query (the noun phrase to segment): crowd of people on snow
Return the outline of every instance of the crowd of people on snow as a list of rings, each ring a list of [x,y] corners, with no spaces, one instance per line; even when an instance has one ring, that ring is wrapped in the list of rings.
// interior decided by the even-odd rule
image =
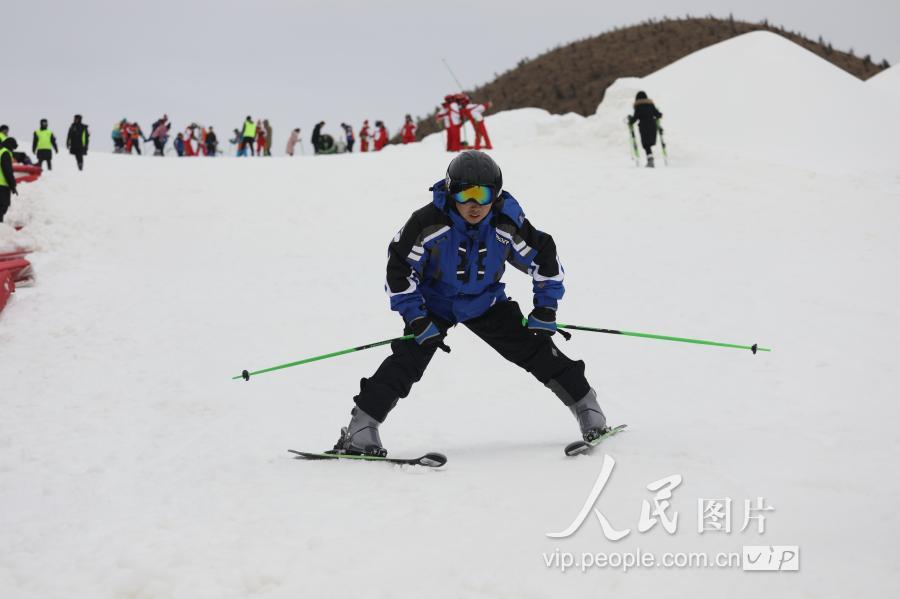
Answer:
[[[215,156],[222,154],[214,127],[192,122],[182,131],[172,136],[172,123],[165,113],[153,122],[148,137],[137,122],[123,118],[113,126],[111,135],[115,153],[142,154],[141,143],[152,143],[154,156],[165,156],[170,139],[175,154],[180,157]],[[491,107],[491,102],[477,103],[464,93],[446,95],[435,117],[446,133],[446,151],[457,152],[466,149],[494,149],[485,124],[485,114]],[[642,90],[636,95],[632,113],[625,120],[632,134],[634,157],[639,158],[633,126],[637,124],[648,167],[654,167],[653,149],[663,132],[660,122],[662,114]],[[268,118],[254,120],[249,114],[240,127],[234,129],[230,142],[237,156],[271,156],[274,133]],[[357,135],[352,126],[344,122],[340,123],[340,134],[334,135],[324,132],[325,121],[320,121],[313,128],[310,140],[313,154],[353,153],[356,148]],[[390,143],[391,136],[384,120],[376,120],[372,126],[367,118],[358,129],[359,152],[378,152]],[[44,118],[33,134],[32,151],[39,166],[52,169],[52,152],[58,152],[56,139]],[[89,133],[80,116],[76,115],[66,139],[66,146],[76,158],[79,170],[83,168],[84,157],[87,153]],[[417,142],[417,125],[408,113],[397,134],[402,144]],[[305,153],[300,127],[294,127],[289,134],[285,148],[285,155],[294,156],[299,143],[301,153]],[[24,152],[9,148],[11,159],[30,165],[32,160]],[[473,145],[463,138],[465,123],[471,123],[475,136]]]
[[[493,149],[485,124],[484,113],[491,108],[491,102],[475,103],[465,93],[446,95],[435,117],[446,131],[446,150],[454,152],[470,149]],[[639,91],[633,104],[633,113],[624,119],[631,133],[634,157],[637,162],[639,157],[634,127],[637,123],[647,167],[655,167],[653,148],[660,139],[664,158],[667,148],[662,138],[661,113],[645,92]],[[152,124],[148,138],[138,123],[122,119],[113,128],[114,153],[141,154],[141,142],[153,144],[155,156],[164,156],[173,126],[165,113]],[[0,223],[10,205],[11,196],[17,194],[13,164],[34,165],[34,161],[19,146],[17,140],[9,135],[9,126],[0,124]],[[255,120],[248,115],[240,129],[236,128],[230,143],[236,146],[236,156],[271,156],[273,129],[268,119]],[[192,122],[173,139],[173,149],[178,156],[215,156],[219,154],[217,135],[212,127]],[[353,153],[356,139],[352,125],[342,122],[338,138],[323,132],[324,120],[314,126],[311,141],[313,154]],[[32,137],[32,150],[39,168],[52,170],[53,155],[60,152],[56,137],[47,120],[42,118]],[[80,115],[75,115],[66,135],[66,149],[74,156],[78,170],[83,170],[90,141],[90,131]],[[371,128],[367,119],[359,129],[359,152],[379,152],[389,143],[390,135],[384,122],[378,119]],[[417,126],[408,113],[399,134],[402,144],[416,143]],[[298,143],[303,148],[300,128],[294,128],[288,136],[285,153],[293,157]],[[466,122],[471,122],[475,133],[474,146],[469,146],[460,136]]]

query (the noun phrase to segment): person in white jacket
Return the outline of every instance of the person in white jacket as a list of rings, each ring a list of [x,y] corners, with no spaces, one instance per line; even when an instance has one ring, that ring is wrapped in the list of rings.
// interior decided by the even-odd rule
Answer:
[[[286,154],[290,156],[294,156],[294,149],[297,143],[300,142],[302,143],[300,139],[300,128],[295,128],[289,136],[286,148]],[[302,151],[302,144],[301,149]]]

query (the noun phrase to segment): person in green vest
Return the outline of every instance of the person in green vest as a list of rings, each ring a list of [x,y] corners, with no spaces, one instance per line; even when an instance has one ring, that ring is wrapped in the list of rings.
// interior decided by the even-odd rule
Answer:
[[[58,149],[55,137],[53,133],[48,127],[48,123],[47,119],[41,119],[40,124],[40,128],[34,132],[32,148],[37,157],[38,165],[43,169],[43,162],[46,161],[48,170],[52,170],[52,160],[53,150],[58,154]]]
[[[4,125],[0,125],[0,142],[4,141],[8,136],[9,129],[8,125],[2,124]]]
[[[242,147],[245,151],[249,149],[250,154],[255,156],[253,145],[257,134],[257,127],[250,116],[248,115],[243,125],[241,144],[239,145],[239,151]]]
[[[69,151],[75,158],[79,171],[83,170],[83,157],[87,154],[90,135],[89,134],[87,125],[83,124],[81,115],[74,115],[74,121],[70,126],[67,137],[66,144]]]
[[[7,137],[4,134],[4,138],[0,143],[0,223],[2,223],[5,215],[11,203],[11,194],[17,194],[16,182],[12,166],[13,162],[13,157],[12,153],[18,146],[15,138]]]

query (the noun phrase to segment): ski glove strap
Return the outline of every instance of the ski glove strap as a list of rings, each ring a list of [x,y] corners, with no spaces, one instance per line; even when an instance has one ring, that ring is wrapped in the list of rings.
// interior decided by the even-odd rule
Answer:
[[[557,331],[555,310],[545,307],[535,307],[529,315],[527,321],[527,327],[530,332],[541,335],[551,336]]]

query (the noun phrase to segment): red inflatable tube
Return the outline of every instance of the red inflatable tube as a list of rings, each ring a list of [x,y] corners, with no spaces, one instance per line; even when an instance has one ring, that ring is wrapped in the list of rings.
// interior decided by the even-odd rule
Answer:
[[[23,173],[26,175],[21,177],[16,177],[16,183],[23,183],[32,182],[38,179],[42,173],[42,169],[38,166],[33,165],[15,164],[14,163],[13,168],[14,173]]]
[[[7,271],[0,271],[0,311],[2,311],[6,304],[10,296],[15,290],[15,285],[11,273]]]
[[[9,275],[13,283],[17,283],[21,286],[26,286],[32,284],[34,277],[32,267],[29,261],[22,258],[7,260],[0,262],[0,274],[5,273]]]

